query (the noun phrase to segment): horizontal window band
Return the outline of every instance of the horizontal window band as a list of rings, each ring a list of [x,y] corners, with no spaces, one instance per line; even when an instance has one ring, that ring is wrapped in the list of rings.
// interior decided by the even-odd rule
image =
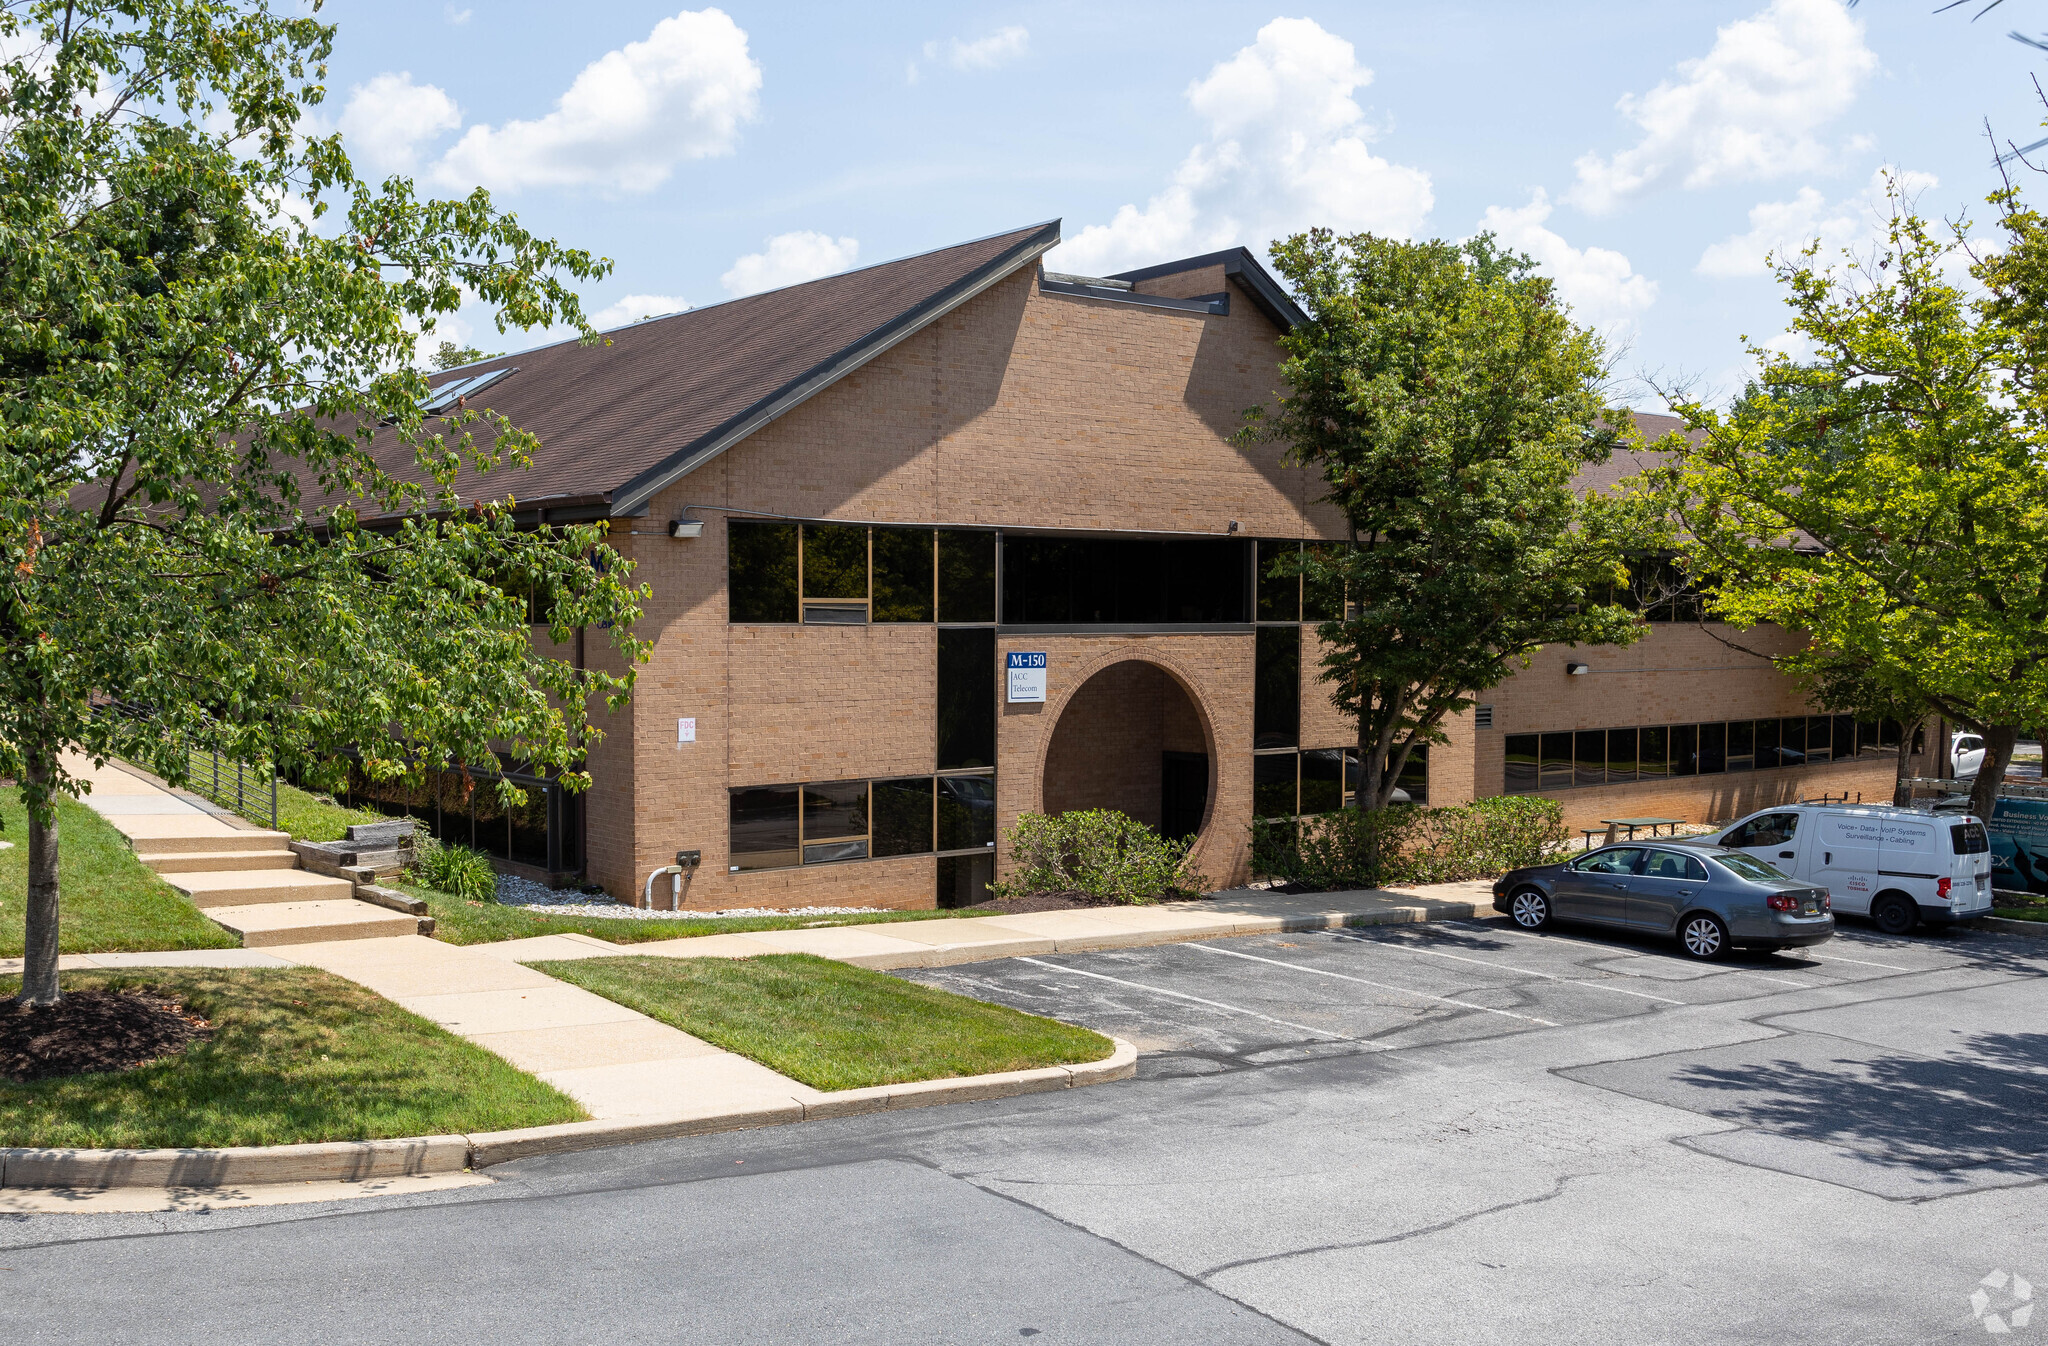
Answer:
[[[1026,624],[997,624],[996,631],[999,636],[1103,636],[1165,634],[1218,634],[1251,635],[1255,630],[1253,623],[1237,623],[1086,624],[1080,623]]]

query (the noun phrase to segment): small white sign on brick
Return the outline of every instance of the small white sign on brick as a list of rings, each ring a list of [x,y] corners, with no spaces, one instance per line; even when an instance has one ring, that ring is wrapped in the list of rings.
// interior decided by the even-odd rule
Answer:
[[[696,742],[697,724],[695,717],[678,718],[678,746]]]
[[[1043,652],[1009,652],[1007,656],[1007,700],[1011,703],[1045,702],[1047,686],[1047,655]]]

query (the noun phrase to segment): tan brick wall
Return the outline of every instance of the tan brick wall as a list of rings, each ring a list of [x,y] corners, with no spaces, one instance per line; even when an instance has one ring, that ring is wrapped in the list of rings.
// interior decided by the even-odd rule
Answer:
[[[1674,817],[1697,823],[1727,822],[1757,809],[1819,795],[1848,793],[1854,801],[1890,803],[1896,770],[1894,759],[1882,756],[1796,768],[1734,773],[1548,792],[1544,796],[1564,804],[1566,826],[1574,830],[1595,826],[1605,817]]]
[[[725,603],[725,521],[735,511],[854,521],[1178,531],[1277,537],[1341,535],[1335,512],[1312,503],[1314,474],[1281,465],[1279,449],[1232,444],[1244,408],[1269,397],[1276,383],[1275,328],[1238,292],[1226,318],[1037,293],[1033,276],[1021,273],[972,301],[658,495],[645,519],[615,521],[613,540],[655,592],[638,633],[655,641],[628,714],[606,718],[589,801],[590,874],[617,895],[637,894],[644,874],[687,846],[705,853],[688,898],[694,908],[763,904],[930,906],[935,863],[928,857],[728,874],[728,790],[735,786],[929,772],[933,764],[935,635],[929,626],[811,628],[727,625]],[[1211,800],[1195,854],[1214,881],[1241,880],[1250,803],[1253,637],[1237,634],[1004,637],[998,648],[1048,651],[1050,699],[1045,705],[998,707],[998,826],[1044,807],[1043,771],[1065,703],[1092,673],[1130,659],[1156,666],[1187,698],[1157,697],[1158,745],[1209,745]],[[1477,732],[1462,718],[1431,760],[1432,803],[1499,792],[1502,732],[1786,713],[1798,698],[1769,668],[1682,628],[1660,628],[1631,650],[1551,651],[1493,694],[1497,729]],[[1313,632],[1304,632],[1303,746],[1346,746],[1356,735],[1316,682]],[[1203,293],[1226,288],[1219,270],[1149,287],[1163,293]],[[697,540],[669,540],[664,523],[692,506],[707,525]],[[1141,767],[1157,809],[1157,750],[1147,746],[1130,784],[1144,808]],[[1565,656],[1584,657],[1599,673],[1566,680]],[[698,741],[678,746],[675,720],[695,716]]]
[[[1206,752],[1206,737],[1192,702],[1174,679],[1156,664],[1127,660],[1096,672],[1060,714],[1047,754],[1041,793],[1045,811],[1055,814],[1078,809],[1115,808],[1155,828],[1161,824],[1161,756],[1164,751]]]

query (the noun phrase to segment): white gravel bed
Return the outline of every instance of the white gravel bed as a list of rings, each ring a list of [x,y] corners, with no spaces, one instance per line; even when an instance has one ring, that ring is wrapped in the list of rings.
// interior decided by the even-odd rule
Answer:
[[[497,899],[503,905],[545,910],[550,914],[630,920],[696,920],[751,917],[796,916],[823,916],[864,913],[875,909],[826,906],[791,908],[752,907],[714,911],[670,911],[639,908],[604,895],[587,894],[574,889],[552,889],[537,881],[501,873],[497,878]]]

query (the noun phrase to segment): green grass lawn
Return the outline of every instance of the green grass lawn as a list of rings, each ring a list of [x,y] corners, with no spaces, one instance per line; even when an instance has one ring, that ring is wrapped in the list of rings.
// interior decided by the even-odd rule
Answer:
[[[277,829],[289,833],[294,839],[310,842],[328,842],[342,840],[349,825],[385,821],[387,816],[370,809],[345,807],[329,799],[281,782],[278,786],[277,808],[278,812]],[[260,825],[267,825],[267,818],[252,819]]]
[[[881,911],[822,916],[786,916],[656,920],[541,914],[527,908],[466,900],[409,880],[394,885],[425,902],[436,922],[435,937],[456,944],[475,944],[563,933],[579,933],[621,944],[721,934],[967,917],[985,914],[951,910]]]
[[[2002,892],[1995,895],[1994,916],[2009,919],[2048,922],[2048,898],[2021,895],[2016,893]]]
[[[67,953],[235,947],[240,941],[204,917],[195,907],[139,861],[122,835],[109,822],[80,802],[61,798],[59,805],[60,948]],[[27,819],[16,788],[0,789],[0,818],[4,818],[4,838],[15,845],[0,852],[0,957],[19,957],[23,954],[27,875]]]
[[[1099,1033],[811,955],[777,954],[742,959],[621,957],[541,962],[533,966],[823,1091],[1097,1061],[1111,1055],[1114,1044]]]
[[[66,974],[66,989],[145,987],[170,995],[211,1021],[214,1036],[173,1058],[129,1070],[17,1084],[0,1079],[0,1145],[74,1147],[240,1146],[369,1139],[498,1130],[583,1120],[586,1115],[572,1099],[502,1060],[348,981],[314,969],[150,969]],[[19,981],[0,979],[0,998],[13,993]]]

